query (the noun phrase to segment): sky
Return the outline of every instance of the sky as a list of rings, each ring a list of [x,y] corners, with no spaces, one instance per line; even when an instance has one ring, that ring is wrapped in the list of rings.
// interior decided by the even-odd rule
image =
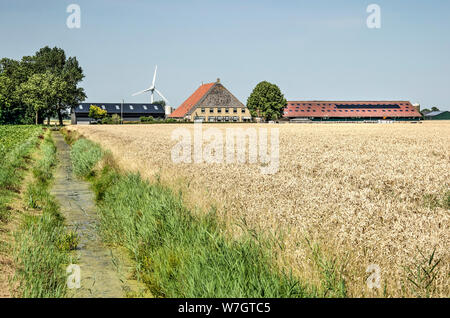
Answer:
[[[119,102],[123,99],[130,103],[149,102],[149,95],[130,96],[134,93],[150,86],[155,66],[159,65],[156,86],[165,96],[173,107],[177,107],[203,83],[214,82],[218,78],[244,104],[256,84],[264,80],[277,84],[288,100],[408,100],[426,109],[434,106],[450,111],[450,0],[372,0],[368,1],[354,0],[295,0],[228,0],[224,1],[208,0],[39,0],[0,0],[0,57],[19,59],[25,55],[32,55],[42,46],[62,47],[68,56],[77,56],[86,76],[81,85],[87,91],[87,102]],[[67,28],[66,21],[70,14],[65,11],[70,4],[79,4],[81,11],[81,28]],[[371,4],[379,4],[381,27],[377,29],[367,27],[367,7]]]

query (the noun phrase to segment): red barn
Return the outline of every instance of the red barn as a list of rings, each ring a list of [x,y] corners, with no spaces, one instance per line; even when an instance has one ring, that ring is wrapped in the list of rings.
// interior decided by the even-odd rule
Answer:
[[[367,121],[384,119],[395,120],[418,120],[422,117],[418,110],[408,101],[289,101],[286,108],[284,110],[283,117],[293,120],[332,121]]]

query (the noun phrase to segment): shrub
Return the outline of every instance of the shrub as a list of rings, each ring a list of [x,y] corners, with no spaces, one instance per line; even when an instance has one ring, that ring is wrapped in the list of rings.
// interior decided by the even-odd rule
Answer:
[[[147,116],[149,117],[142,116],[144,117],[140,117],[140,122],[143,123],[150,123],[154,122],[154,118],[151,116]]]
[[[120,124],[121,122],[121,117],[117,114],[113,114],[111,118],[112,124]]]
[[[102,109],[99,107],[95,105],[91,105],[90,108],[88,117],[98,120],[100,120],[104,119],[107,115],[107,111]]]

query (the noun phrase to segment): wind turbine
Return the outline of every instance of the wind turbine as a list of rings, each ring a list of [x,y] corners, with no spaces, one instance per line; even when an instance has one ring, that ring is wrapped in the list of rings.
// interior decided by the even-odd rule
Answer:
[[[142,94],[142,93],[151,92],[151,102],[153,105],[154,99],[154,92],[155,92],[167,103],[165,104],[169,104],[168,100],[162,95],[162,93],[155,88],[155,84],[157,71],[157,65],[156,65],[154,74],[153,79],[152,85],[148,88],[139,92],[133,94],[132,96],[136,96]]]

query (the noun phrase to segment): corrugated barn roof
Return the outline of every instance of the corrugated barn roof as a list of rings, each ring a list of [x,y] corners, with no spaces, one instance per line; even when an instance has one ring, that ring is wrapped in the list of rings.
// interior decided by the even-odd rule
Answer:
[[[124,103],[123,106],[123,113],[132,114],[151,114],[160,113],[164,114],[165,112],[164,107],[160,106],[162,105],[148,104]],[[90,106],[96,106],[106,110],[108,114],[121,114],[121,103],[81,103],[74,109],[76,114],[85,113],[89,113]]]
[[[414,108],[410,102],[406,101],[289,101],[287,106],[284,110],[284,117],[290,118],[301,117],[340,117],[344,118],[352,117],[371,118],[375,117],[379,118],[384,117],[421,117],[421,114]]]

